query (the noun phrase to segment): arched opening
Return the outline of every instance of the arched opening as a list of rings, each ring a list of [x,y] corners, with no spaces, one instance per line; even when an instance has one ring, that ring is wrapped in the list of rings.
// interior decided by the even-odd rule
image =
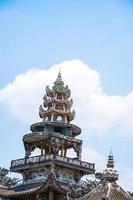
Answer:
[[[41,150],[39,148],[35,148],[31,153],[29,157],[32,157],[41,155]]]
[[[61,122],[63,120],[62,117],[63,116],[57,116],[56,121]]]
[[[57,99],[62,100],[62,94],[57,94]]]
[[[47,122],[51,120],[51,116],[45,116],[43,120],[45,122]]]
[[[67,149],[66,157],[73,158],[75,158],[76,160],[77,156],[76,153],[73,148],[69,148],[71,149]]]

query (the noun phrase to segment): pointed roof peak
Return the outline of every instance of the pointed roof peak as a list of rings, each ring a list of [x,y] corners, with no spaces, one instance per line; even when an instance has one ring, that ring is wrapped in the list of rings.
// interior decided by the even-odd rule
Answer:
[[[64,85],[64,83],[62,79],[61,68],[60,66],[59,70],[56,80],[54,83],[56,85],[60,85],[58,84],[63,85]]]
[[[116,170],[114,168],[114,158],[112,152],[113,151],[111,151],[108,157],[106,168],[103,172],[103,175],[106,181],[113,182],[117,181],[118,179],[118,174]]]
[[[112,151],[112,149],[109,154],[107,164],[107,168],[114,168],[114,159]]]

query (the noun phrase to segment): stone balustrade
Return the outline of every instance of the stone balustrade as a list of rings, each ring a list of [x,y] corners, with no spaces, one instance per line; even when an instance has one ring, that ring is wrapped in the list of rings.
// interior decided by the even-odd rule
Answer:
[[[47,156],[42,155],[41,157],[41,155],[32,157],[24,158],[16,160],[13,160],[11,163],[11,171],[13,171],[13,169],[17,168],[21,167],[19,168],[31,165],[41,163],[39,164],[44,163],[55,161],[66,163],[68,163],[74,165],[81,166],[85,168],[87,168],[93,171],[94,169],[95,171],[95,167],[93,163],[89,163],[82,161],[78,160],[75,158],[64,157],[62,156],[52,154],[50,155],[45,155]]]

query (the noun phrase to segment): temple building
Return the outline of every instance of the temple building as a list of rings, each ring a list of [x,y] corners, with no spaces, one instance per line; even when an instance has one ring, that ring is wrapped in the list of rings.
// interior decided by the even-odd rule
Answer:
[[[102,173],[96,173],[95,175],[97,179],[97,180],[87,183],[83,187],[71,188],[73,189],[69,190],[68,195],[70,198],[67,199],[71,200],[73,199],[78,200],[133,200],[133,197],[127,192],[123,190],[121,186],[117,184],[118,177],[118,173],[117,172],[114,168],[114,163],[113,156],[111,153],[108,157],[108,160],[106,168]],[[97,181],[98,180],[100,181]]]
[[[133,199],[130,194],[124,191],[116,182],[118,179],[118,174],[114,167],[113,154],[109,155],[106,169],[101,173],[95,173],[95,164],[82,161],[81,159],[82,149],[82,141],[76,138],[81,133],[81,129],[77,126],[71,123],[75,116],[75,111],[71,109],[73,102],[71,98],[71,92],[67,85],[65,86],[61,76],[60,71],[51,90],[48,85],[46,88],[46,93],[43,98],[43,105],[40,106],[39,111],[39,115],[42,121],[31,125],[30,130],[32,132],[23,136],[23,141],[25,153],[24,158],[11,161],[10,171],[22,174],[22,182],[15,184],[8,184],[6,187],[2,185],[2,181],[0,181],[0,200],[15,200],[19,199],[28,200],[129,200]],[[85,175],[91,175],[89,174],[95,175],[96,179],[92,181],[81,181],[81,178]],[[69,157],[68,152],[72,148],[75,153],[75,157]],[[39,155],[32,156],[32,152],[37,149],[39,149]]]
[[[23,199],[27,200],[30,199],[57,200],[61,200],[66,199],[66,195],[68,191],[70,184],[74,185],[78,185],[83,175],[90,174],[94,174],[95,170],[94,164],[81,161],[82,141],[75,138],[81,133],[81,129],[77,126],[70,123],[74,118],[76,112],[71,110],[73,100],[70,98],[71,92],[67,85],[65,87],[60,72],[52,88],[46,87],[46,93],[43,98],[43,105],[40,106],[39,111],[39,115],[42,119],[42,122],[36,123],[30,126],[31,133],[23,136],[23,141],[25,152],[25,157],[21,159],[13,160],[11,163],[10,171],[13,172],[21,173],[23,178],[22,183],[16,186],[8,188],[8,191],[5,187],[0,189],[0,196],[5,199]],[[76,152],[76,156],[73,158],[67,157],[67,150],[72,149]],[[32,157],[30,155],[36,148],[40,149],[40,155]]]

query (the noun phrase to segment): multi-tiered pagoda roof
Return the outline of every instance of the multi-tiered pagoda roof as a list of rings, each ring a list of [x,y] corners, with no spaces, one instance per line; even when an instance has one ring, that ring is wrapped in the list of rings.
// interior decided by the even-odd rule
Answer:
[[[40,106],[39,111],[39,115],[43,121],[30,125],[31,132],[23,136],[23,141],[25,152],[25,157],[20,159],[14,160],[11,163],[10,171],[13,172],[21,173],[23,178],[22,183],[16,186],[8,188],[0,188],[0,196],[5,199],[44,199],[51,200],[58,199],[56,200],[66,199],[66,195],[69,189],[70,185],[78,185],[83,175],[90,174],[94,174],[95,170],[94,164],[81,161],[82,141],[75,137],[81,133],[81,129],[77,126],[70,123],[75,117],[75,110],[71,111],[73,100],[69,97],[71,96],[71,92],[67,85],[65,86],[61,76],[60,71],[52,88],[46,87],[46,93],[43,98],[43,105]],[[68,152],[70,148],[75,152],[75,156],[69,158]],[[39,149],[40,152],[39,155],[31,156],[35,149]]]
[[[114,167],[114,163],[113,156],[110,154],[108,158],[107,166],[103,173],[96,173],[96,178],[94,181],[82,182],[81,179],[84,175],[95,174],[95,167],[94,163],[85,162],[81,160],[82,146],[82,141],[75,137],[81,134],[81,129],[77,126],[71,123],[75,116],[75,111],[71,110],[73,102],[71,98],[71,92],[69,88],[64,85],[60,71],[52,88],[46,87],[46,93],[43,98],[43,103],[39,109],[39,115],[42,121],[37,123],[32,124],[30,128],[31,132],[23,136],[23,141],[25,152],[25,157],[11,161],[10,171],[20,173],[22,176],[22,182],[16,185],[9,186],[6,185],[0,186],[0,200],[15,200],[19,199],[28,200],[129,200],[133,199],[130,194],[126,192],[117,184],[118,174]],[[40,149],[38,155],[32,157],[32,154],[36,149]],[[67,152],[71,149],[76,155],[70,157]],[[8,173],[5,170],[4,173]]]

